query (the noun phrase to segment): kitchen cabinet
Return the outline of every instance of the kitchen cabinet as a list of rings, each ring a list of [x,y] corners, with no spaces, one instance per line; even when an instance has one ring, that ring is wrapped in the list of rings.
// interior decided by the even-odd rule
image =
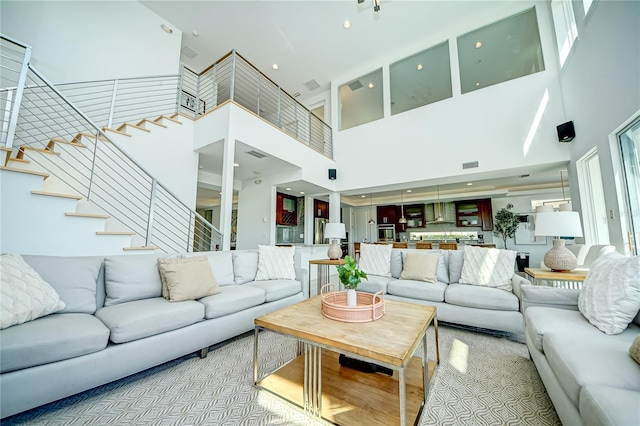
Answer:
[[[457,227],[479,227],[484,231],[493,231],[493,219],[491,203],[491,199],[479,199],[477,200],[472,200],[456,202],[456,223]]]
[[[317,218],[324,218],[329,219],[329,203],[324,201],[314,199],[314,217]]]
[[[425,226],[425,204],[413,204],[404,206],[404,213],[406,220],[407,218],[406,228],[421,228]]]
[[[396,205],[388,205],[386,206],[377,206],[377,221],[378,225],[396,225]]]
[[[281,193],[277,193],[276,206],[276,225],[282,225],[297,226],[297,198],[289,195]]]

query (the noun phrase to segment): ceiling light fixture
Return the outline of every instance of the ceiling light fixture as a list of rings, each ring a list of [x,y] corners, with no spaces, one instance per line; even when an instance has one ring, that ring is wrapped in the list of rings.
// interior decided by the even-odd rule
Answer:
[[[163,31],[168,34],[172,34],[173,32],[173,30],[168,26],[164,24],[161,24],[160,26]]]
[[[483,45],[484,44],[480,41],[477,41],[474,46],[477,49],[481,48]]]
[[[374,84],[373,83],[369,83],[368,86],[368,88],[372,89],[373,87],[374,89]]]
[[[288,187],[286,188],[285,189],[285,190],[290,191],[293,189],[289,187]]]
[[[413,191],[410,189],[409,189],[405,192],[410,193]]]
[[[480,85],[480,82],[476,82],[475,85],[477,87],[481,86]]]
[[[350,21],[349,20],[345,20],[343,24],[343,28],[348,29],[351,27]]]
[[[304,191],[300,191],[299,193],[300,195],[304,195],[306,193]]]
[[[369,219],[368,224],[372,225],[376,224],[376,222],[372,215],[372,217]],[[372,204],[372,194],[370,194],[370,207],[369,212],[370,214],[373,207]]]
[[[192,34],[194,37],[198,37],[199,36],[199,32],[197,30],[193,30],[192,33]]]
[[[465,185],[469,186],[472,186],[474,184],[470,182]]]
[[[274,70],[278,70],[279,68],[278,64],[274,63],[272,66],[272,67]]]
[[[361,195],[361,198],[366,198],[366,195]]]
[[[237,163],[234,163],[233,165],[234,167],[238,167],[241,166]]]
[[[422,64],[418,64],[417,66],[417,70],[419,70],[419,71],[423,69],[423,65]]]
[[[407,223],[407,219],[404,217],[403,200],[403,192],[401,189],[401,216],[398,220],[398,223],[401,224],[405,224]]]

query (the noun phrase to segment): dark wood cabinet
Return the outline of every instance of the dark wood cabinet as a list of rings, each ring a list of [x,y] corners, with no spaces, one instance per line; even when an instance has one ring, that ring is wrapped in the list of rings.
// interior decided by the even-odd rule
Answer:
[[[324,201],[314,199],[314,217],[317,218],[324,218],[329,219],[329,203]]]
[[[276,208],[276,225],[284,225],[297,226],[297,199],[296,197],[281,193],[277,193]]]
[[[479,199],[477,200],[472,200],[456,202],[456,225],[459,227],[479,227],[484,231],[493,231],[493,217],[492,212],[491,199]]]
[[[396,225],[396,207],[398,206],[392,205],[385,206],[377,206],[377,221],[378,225]]]

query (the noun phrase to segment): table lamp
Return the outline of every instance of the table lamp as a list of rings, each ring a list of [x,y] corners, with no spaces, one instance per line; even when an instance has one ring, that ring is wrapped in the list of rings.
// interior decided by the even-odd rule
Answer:
[[[330,245],[327,254],[330,260],[334,260],[342,258],[342,250],[339,244],[338,245],[338,240],[346,237],[345,224],[341,223],[326,223],[324,230],[324,238],[330,239]]]
[[[544,255],[544,264],[555,272],[569,272],[577,267],[577,258],[570,250],[565,247],[565,240],[559,237],[583,237],[579,213],[571,211],[560,211],[556,212],[546,212],[536,213],[535,224],[535,236],[553,236],[553,247]]]

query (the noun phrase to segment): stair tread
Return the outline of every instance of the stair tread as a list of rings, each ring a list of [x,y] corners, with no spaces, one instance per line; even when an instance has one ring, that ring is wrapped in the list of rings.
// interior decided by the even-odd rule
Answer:
[[[159,249],[159,247],[153,246],[138,246],[136,247],[125,247],[122,249],[126,251],[139,250],[155,250]]]
[[[80,132],[77,136],[86,137],[95,140],[96,136],[92,134],[84,132]],[[99,135],[101,136],[98,136],[98,139],[103,141],[105,142],[109,142],[109,140],[103,136]]]
[[[108,215],[100,214],[84,213],[70,212],[66,212],[65,214],[66,216],[77,217],[93,218],[100,219],[108,219],[111,217]]]
[[[10,152],[12,152],[12,149],[10,148],[8,148],[4,146],[0,146],[0,150]]]
[[[147,132],[150,132],[150,130],[132,123],[127,123],[129,122],[125,123],[118,128],[118,131],[123,132],[123,129],[126,129],[127,126],[129,126],[136,129]]]
[[[13,172],[28,174],[45,177],[45,179],[49,177],[51,175],[49,173],[38,171],[21,169],[8,166],[0,166],[0,170],[12,171]]]
[[[132,135],[115,129],[107,128],[109,127],[104,127],[102,130],[106,132],[107,131],[119,134],[124,136],[131,137],[132,137]]]
[[[22,151],[26,150],[30,150],[46,154],[53,155],[61,155],[61,153],[44,148],[38,148],[26,145],[23,145],[18,149]]]
[[[182,125],[183,123],[179,121],[172,117],[166,116],[161,116],[161,118],[166,119],[171,121]],[[175,115],[174,116],[175,118]]]
[[[136,233],[132,231],[97,231],[96,234],[99,235],[135,235]]]
[[[81,200],[83,197],[79,195],[50,192],[44,191],[32,190],[31,193],[35,195],[51,196],[53,197],[68,198],[72,199]]]
[[[138,125],[142,125],[148,122],[149,123],[165,128],[169,127],[165,125],[148,119],[144,119],[138,123]]]
[[[13,161],[22,163],[27,164],[31,163],[31,161],[27,159],[22,158],[18,158],[11,157],[6,160],[8,161]]]
[[[69,141],[59,138],[53,138],[49,141],[52,142],[59,143],[74,146],[80,148],[86,148],[86,145],[76,142],[71,141],[70,143]]]

